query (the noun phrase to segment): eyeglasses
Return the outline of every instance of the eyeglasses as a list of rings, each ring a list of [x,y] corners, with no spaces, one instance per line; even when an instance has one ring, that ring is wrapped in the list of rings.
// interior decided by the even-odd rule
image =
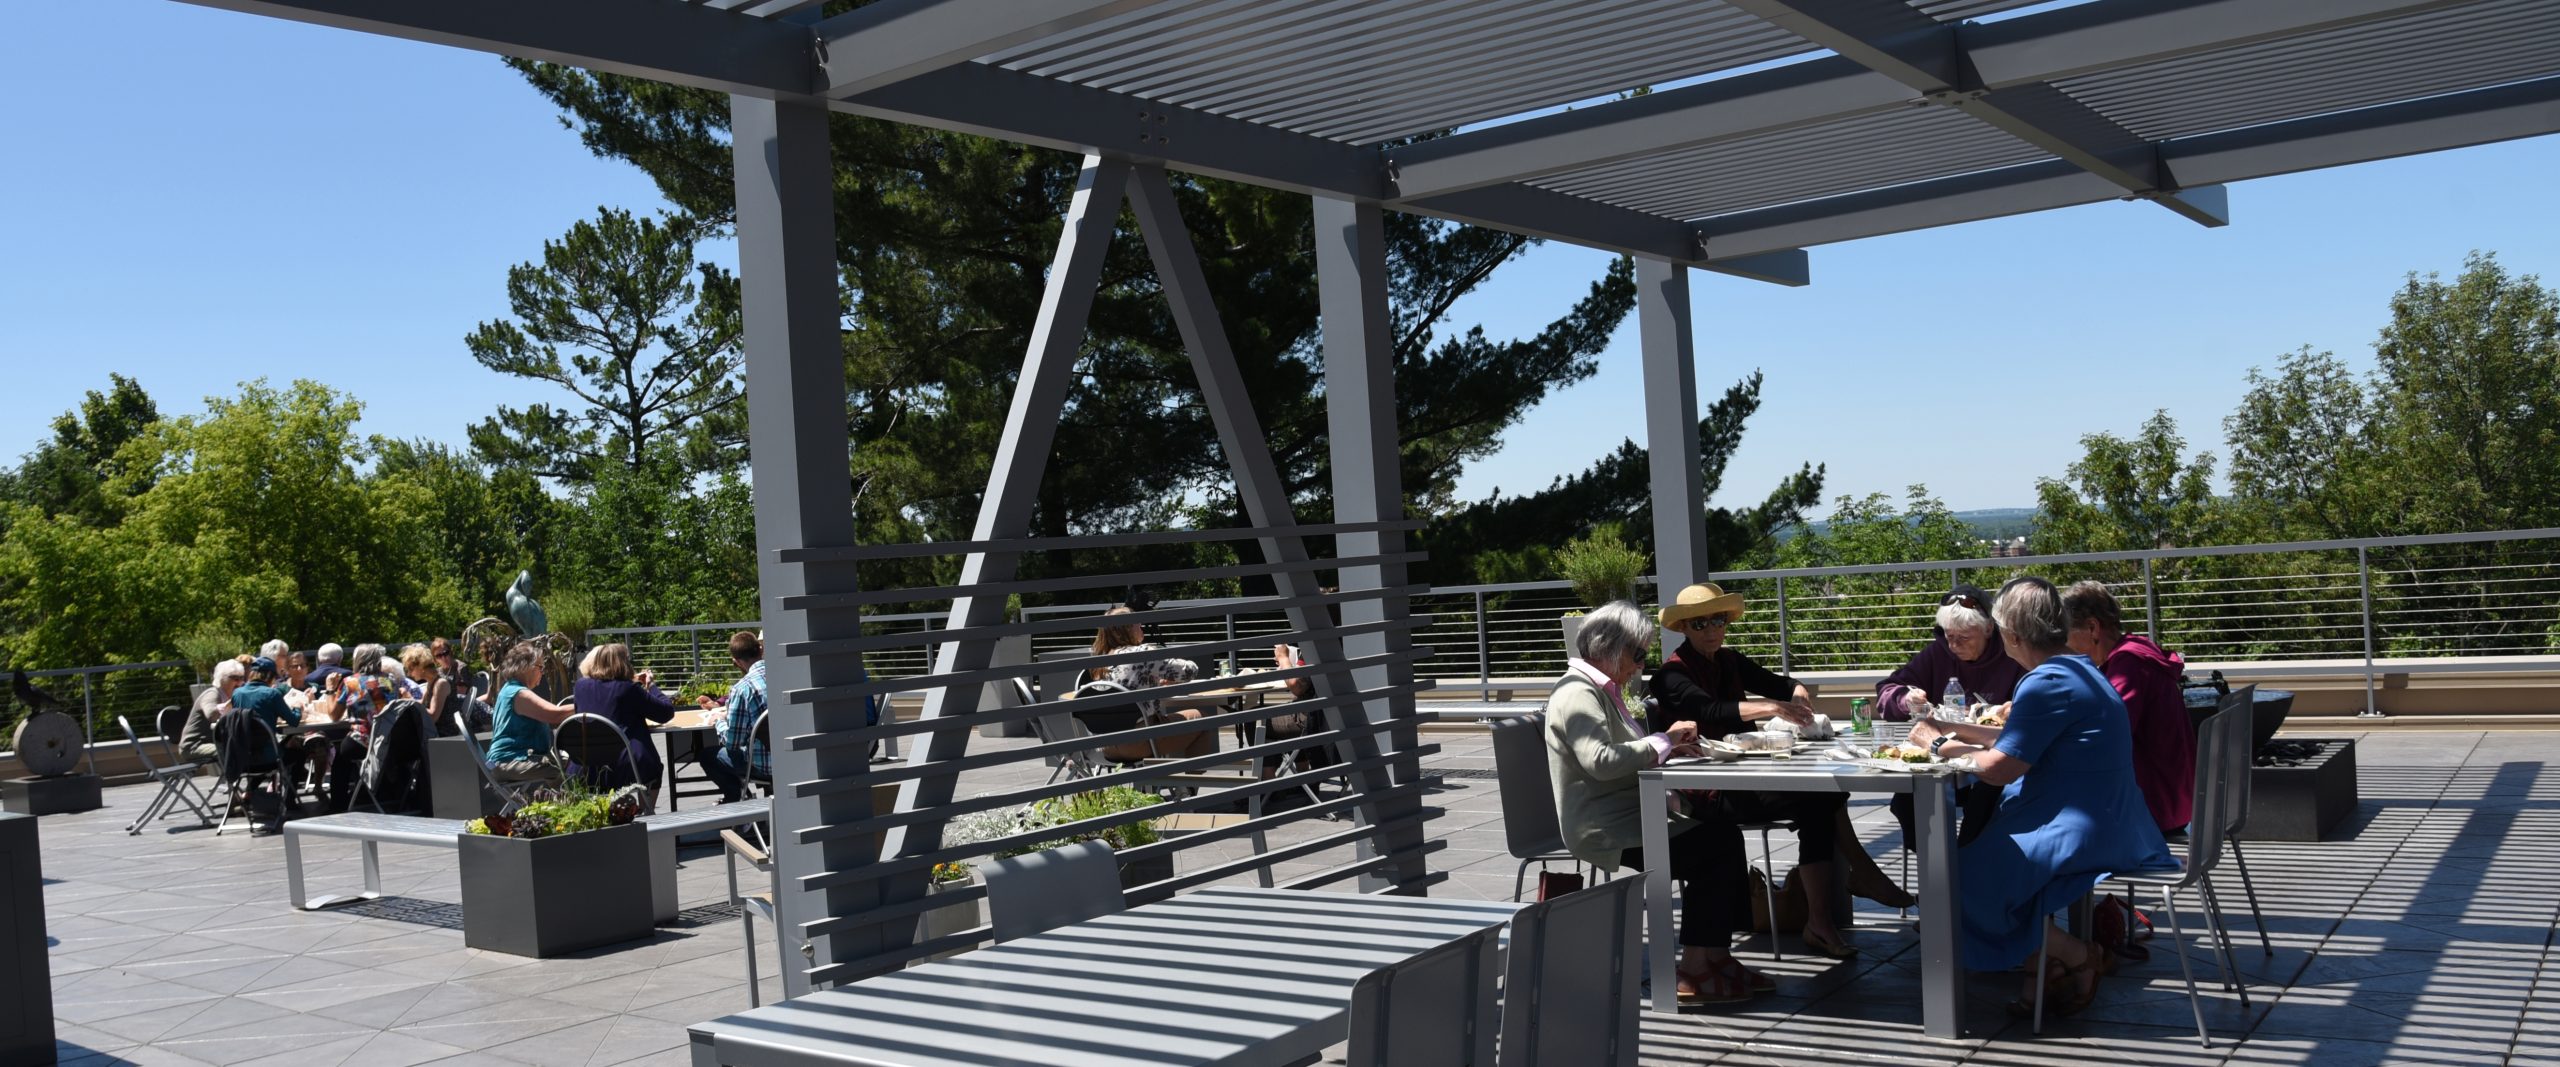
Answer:
[[[1711,629],[1723,630],[1729,626],[1730,620],[1721,614],[1684,620],[1680,625],[1680,629],[1695,632],[1701,632]]]

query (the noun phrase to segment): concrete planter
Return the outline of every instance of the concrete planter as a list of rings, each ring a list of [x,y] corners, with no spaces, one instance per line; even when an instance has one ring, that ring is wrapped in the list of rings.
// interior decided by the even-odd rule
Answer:
[[[2243,836],[2246,841],[2321,841],[2356,809],[2359,793],[2354,738],[2296,738],[2288,740],[2316,741],[2323,746],[2319,755],[2299,765],[2252,767],[2249,821]]]
[[[933,908],[919,916],[916,937],[919,942],[959,934],[986,924],[983,897]],[[930,884],[927,891],[928,899],[966,889],[979,883],[978,875],[973,870],[966,880],[951,882],[935,882]],[[956,955],[966,949],[937,954],[926,959],[938,959]]]
[[[466,820],[497,814],[503,805],[503,798],[486,784],[469,745],[463,737],[435,737],[427,743],[425,752],[431,812],[435,818]]]
[[[1120,868],[1120,880],[1124,889],[1133,889],[1147,884],[1172,878],[1175,874],[1174,859],[1169,853],[1151,858],[1132,862],[1123,861]]]
[[[460,838],[459,863],[466,946],[540,959],[651,936],[653,924],[647,829],[637,823],[530,840],[469,833]]]

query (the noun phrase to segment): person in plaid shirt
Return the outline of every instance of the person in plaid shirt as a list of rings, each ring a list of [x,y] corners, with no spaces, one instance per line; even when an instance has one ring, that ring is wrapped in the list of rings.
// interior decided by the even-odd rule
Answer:
[[[743,675],[730,689],[725,703],[704,695],[698,705],[707,710],[726,710],[722,747],[708,754],[699,766],[721,788],[723,803],[740,799],[746,780],[771,781],[771,758],[767,746],[754,740],[755,727],[768,710],[767,677],[760,634],[740,630],[728,639],[733,665]],[[877,698],[866,698],[866,725],[876,725],[880,718]]]

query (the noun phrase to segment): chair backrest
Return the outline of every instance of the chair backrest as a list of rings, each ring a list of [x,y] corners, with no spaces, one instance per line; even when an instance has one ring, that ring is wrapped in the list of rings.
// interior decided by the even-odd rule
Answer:
[[[1519,860],[1562,851],[1564,847],[1546,753],[1543,713],[1498,720],[1492,725],[1492,743],[1506,842],[1511,855]]]
[[[1143,723],[1143,713],[1137,703],[1121,702],[1092,707],[1069,707],[1072,715],[1094,733],[1104,734],[1135,728]],[[1096,680],[1080,684],[1074,691],[1079,699],[1132,692],[1128,687],[1109,680]]]
[[[128,739],[135,754],[144,767],[148,775],[162,768],[152,760],[142,738],[125,715],[120,714],[115,717],[117,722]]]
[[[591,772],[629,760],[631,756],[629,741],[617,724],[597,714],[584,712],[571,715],[554,728],[553,750],[565,760]]]
[[[159,710],[155,717],[155,726],[165,753],[174,761],[182,761],[184,757],[178,747],[182,739],[190,708],[183,705],[168,705]]]
[[[993,937],[998,943],[1030,936],[1056,927],[1125,910],[1126,904],[1112,847],[1102,841],[1087,841],[990,861],[978,867],[986,889]]]
[[[2225,838],[2237,836],[2246,827],[2251,796],[2251,769],[2254,765],[2255,717],[2254,684],[2236,689],[2221,700],[2217,717],[2233,717],[2223,754],[2226,775],[2223,825]]]
[[[1492,1067],[1494,1060],[1496,990],[1492,972],[1499,927],[1488,927],[1363,976],[1355,985],[1350,998],[1347,1067]]]
[[[2237,721],[2217,714],[2207,720],[2197,735],[2195,795],[2187,837],[2186,871],[2189,879],[2200,879],[2217,864],[2223,845],[2226,818],[2228,763],[2225,753],[2230,741],[2230,726]]]
[[[1081,672],[1073,666],[1043,671],[1037,675],[1040,699],[1055,701],[1062,699],[1076,688]],[[1085,658],[1091,655],[1088,649],[1075,648],[1047,652],[1038,656],[1042,663]]]
[[[1621,878],[1526,907],[1512,917],[1500,1028],[1499,1067],[1632,1067],[1637,1062],[1642,878]]]

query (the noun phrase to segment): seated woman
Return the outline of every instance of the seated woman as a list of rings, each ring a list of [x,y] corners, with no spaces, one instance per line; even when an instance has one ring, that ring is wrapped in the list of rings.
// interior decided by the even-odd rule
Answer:
[[[1132,691],[1194,680],[1201,674],[1197,663],[1184,658],[1162,657],[1097,668],[1088,673],[1088,680],[1108,680]],[[1197,730],[1154,739],[1106,746],[1102,750],[1104,757],[1117,762],[1134,762],[1154,757],[1177,758],[1212,754],[1218,750],[1214,728]],[[1134,624],[1105,625],[1098,630],[1091,648],[1094,654],[1148,652],[1162,647],[1147,641],[1142,627]],[[1157,700],[1138,703],[1142,726],[1201,719],[1203,713],[1195,709],[1165,710]],[[1124,605],[1109,609],[1105,617],[1129,614],[1131,610]]]
[[[1589,613],[1576,634],[1566,673],[1553,685],[1545,707],[1544,737],[1560,827],[1568,852],[1601,870],[1644,869],[1648,862],[1664,863],[1682,884],[1677,996],[1686,1002],[1735,1002],[1774,989],[1774,982],[1744,966],[1730,954],[1731,936],[1751,923],[1740,831],[1717,810],[1650,812],[1639,808],[1638,773],[1673,755],[1694,752],[1700,726],[1684,719],[1647,734],[1627,707],[1624,686],[1643,670],[1643,656],[1653,638],[1651,625],[1634,605],[1620,600]],[[1669,857],[1647,857],[1642,850],[1644,819],[1669,818]]]
[[[632,671],[628,646],[621,643],[607,643],[592,648],[581,661],[580,676],[573,689],[572,704],[582,712],[603,716],[620,728],[629,742],[629,758],[592,770],[586,776],[595,787],[609,790],[638,782],[648,789],[643,810],[652,811],[664,770],[655,745],[650,739],[650,726],[668,722],[676,712],[670,700],[654,687],[651,671]]]
[[[2005,584],[1993,608],[2006,652],[2026,669],[2003,727],[1926,720],[1914,725],[1911,740],[1946,758],[1974,755],[1980,781],[2001,790],[2000,801],[1984,832],[1958,848],[1959,940],[1965,965],[1976,970],[2003,970],[2029,962],[2053,915],[2088,894],[2102,873],[2168,866],[2174,862],[2135,782],[2130,727],[2123,703],[2089,659],[2068,651],[2069,627],[2061,596],[2048,581],[2029,577]],[[2088,1005],[2100,975],[2113,968],[2108,950],[2052,927],[2047,1010],[2068,1015]],[[2029,966],[2022,996],[2008,1007],[2022,1018],[2031,1010],[2035,969]]]
[[[212,672],[212,685],[196,695],[181,732],[180,751],[189,761],[211,763],[219,756],[213,726],[230,708],[232,695],[247,679],[247,665],[235,658],[216,662]]]
[[[2147,637],[2124,633],[2120,607],[2103,582],[2081,581],[2062,594],[2070,629],[2069,648],[2097,665],[2127,708],[2132,739],[2134,775],[2156,824],[2165,835],[2182,831],[2191,820],[2195,765],[2195,731],[2183,698],[2183,662]]]
[[[1686,586],[1660,614],[1661,626],[1684,639],[1652,677],[1649,690],[1656,702],[1649,719],[1656,730],[1678,721],[1694,722],[1701,738],[1718,738],[1759,728],[1755,725],[1776,718],[1801,727],[1812,722],[1811,694],[1801,683],[1775,674],[1724,643],[1728,628],[1745,610],[1744,598],[1710,582]],[[1846,958],[1856,951],[1839,930],[1826,903],[1845,860],[1850,891],[1891,907],[1906,907],[1913,899],[1874,865],[1849,826],[1845,794],[1719,790],[1712,802],[1733,823],[1792,822],[1798,835],[1801,874],[1811,903],[1801,937],[1808,948],[1831,958]]]
[[[1952,681],[1961,685],[1976,703],[1987,705],[2007,704],[2024,672],[2004,652],[1990,613],[1990,596],[1972,585],[1959,584],[1941,599],[1935,616],[1933,640],[1877,686],[1876,717],[1892,721],[1923,717]]]
[[[2008,704],[2024,671],[2005,652],[1990,614],[1991,596],[1971,584],[1958,584],[1938,602],[1932,642],[1877,686],[1876,718],[1894,721],[1925,717],[1952,682],[1961,685],[1975,704],[1998,707]],[[1968,824],[1988,815],[1996,796],[1988,791],[1977,795],[1969,784],[1955,789]],[[1912,840],[1913,800],[1899,793],[1889,800],[1889,810],[1901,827],[1906,849]]]
[[[499,658],[499,672],[505,679],[494,706],[494,731],[486,754],[493,776],[503,782],[542,782],[557,784],[561,779],[561,769],[552,752],[553,727],[575,712],[574,703],[554,704],[530,688],[539,683],[543,670],[543,650],[528,642],[508,646]]]

